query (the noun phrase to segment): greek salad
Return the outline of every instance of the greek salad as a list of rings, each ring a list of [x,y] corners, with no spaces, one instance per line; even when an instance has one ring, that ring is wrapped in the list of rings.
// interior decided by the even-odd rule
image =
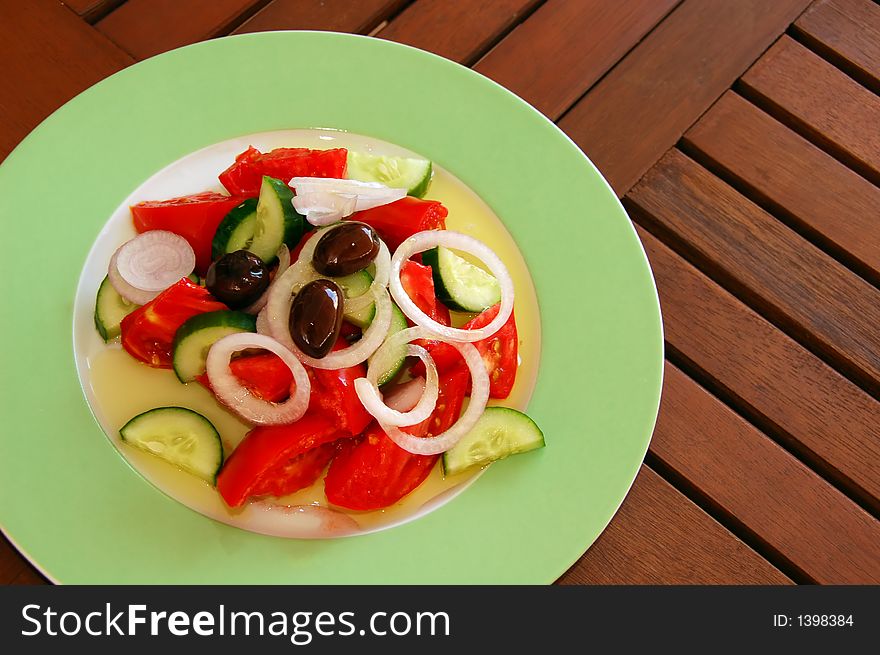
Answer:
[[[184,406],[160,406],[132,417],[120,430],[121,440],[212,484],[230,509],[269,497],[282,497],[322,480],[329,505],[355,511],[381,510],[395,504],[423,483],[439,460],[445,475],[478,469],[504,457],[544,447],[544,436],[534,421],[520,411],[487,403],[509,397],[517,376],[518,348],[513,282],[503,262],[486,244],[466,234],[446,229],[447,208],[427,198],[433,173],[431,161],[336,149],[278,148],[264,153],[250,146],[218,178],[227,193],[213,191],[132,205],[131,213],[137,236],[115,250],[96,295],[95,326],[105,342],[119,340],[126,353],[148,367],[171,369],[182,384],[204,385],[222,406],[253,427],[230,453],[214,425],[204,416]]]

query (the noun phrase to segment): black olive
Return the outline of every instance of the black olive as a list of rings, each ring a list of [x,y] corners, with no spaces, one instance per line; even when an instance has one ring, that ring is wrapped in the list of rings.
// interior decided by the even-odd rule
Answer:
[[[232,309],[244,308],[255,302],[270,285],[269,267],[258,257],[245,249],[223,255],[209,267],[206,277],[206,287],[211,294]]]
[[[330,230],[323,234],[316,246],[313,257],[313,265],[319,273],[332,277],[346,276],[366,268],[376,257],[380,248],[379,238],[374,229],[365,223],[350,221]]]
[[[343,292],[332,280],[318,279],[304,286],[294,298],[289,317],[289,326],[292,339],[298,348],[307,355],[317,359],[325,357],[332,349],[339,335],[343,317]]]

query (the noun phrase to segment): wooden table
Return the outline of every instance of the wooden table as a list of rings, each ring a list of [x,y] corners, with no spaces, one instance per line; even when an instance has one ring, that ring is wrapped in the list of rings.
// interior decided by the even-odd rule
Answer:
[[[77,93],[121,68],[162,51],[225,34],[278,29],[311,29],[356,32],[411,44],[468,65],[513,90],[559,124],[602,170],[634,219],[654,269],[663,308],[667,348],[666,379],[659,420],[646,462],[622,508],[598,541],[559,581],[563,583],[879,583],[880,572],[880,140],[880,5],[868,0],[489,0],[480,3],[448,0],[76,0],[3,0],[0,4],[0,76],[7,91],[0,102],[0,158],[46,116]],[[41,583],[45,581],[6,541],[0,541],[0,583]]]

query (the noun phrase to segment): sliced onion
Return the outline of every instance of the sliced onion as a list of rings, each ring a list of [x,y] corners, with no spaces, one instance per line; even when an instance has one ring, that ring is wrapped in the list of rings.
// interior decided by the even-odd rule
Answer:
[[[289,181],[289,185],[295,189],[297,195],[319,192],[357,197],[354,211],[361,211],[391,203],[406,196],[407,189],[392,188],[376,182],[364,182],[346,179],[332,178],[294,177]]]
[[[274,339],[264,335],[249,333],[235,333],[222,338],[212,345],[207,355],[206,368],[209,381],[216,397],[245,420],[258,425],[275,425],[291,423],[302,417],[308,408],[310,397],[310,380],[302,363],[290,352]],[[230,369],[230,361],[233,354],[249,348],[265,349],[280,357],[294,375],[288,400],[282,403],[273,403],[258,398],[242,385]]]
[[[325,226],[339,221],[344,217],[348,216],[355,212],[357,204],[357,196],[349,193],[334,193],[327,191],[310,191],[306,192],[298,191],[297,195],[291,200],[296,211],[304,216],[309,223],[316,226]]]
[[[265,306],[257,315],[255,324],[256,330],[258,334],[270,336],[267,311]]]
[[[122,297],[131,302],[142,305],[150,301],[160,292],[192,272],[195,265],[195,255],[191,246],[184,238],[172,232],[161,230],[150,230],[135,237],[118,248],[112,257],[108,269],[108,277],[113,287]]]
[[[289,268],[291,260],[291,255],[289,249],[286,244],[282,244],[278,251],[277,255],[279,263],[274,275],[273,282],[285,272]],[[242,310],[246,313],[251,314],[259,314],[268,301],[270,288],[267,288],[261,296],[251,305]]]
[[[392,257],[390,281],[389,285],[392,296],[404,314],[417,325],[428,329],[432,334],[429,338],[441,336],[446,340],[461,342],[473,342],[485,339],[499,330],[507,321],[513,309],[514,299],[514,291],[513,282],[504,264],[492,250],[479,240],[461,233],[445,230],[430,230],[417,233],[405,240],[397,249]],[[480,259],[490,270],[499,283],[501,290],[501,305],[497,316],[483,328],[465,330],[446,326],[432,319],[419,309],[403,288],[400,278],[402,264],[413,255],[438,246],[442,246],[468,253]]]
[[[450,449],[466,434],[473,428],[485,409],[489,396],[489,378],[483,360],[473,343],[462,343],[446,338],[441,338],[424,328],[416,327],[407,329],[409,339],[423,338],[443,341],[455,347],[463,357],[471,373],[472,381],[472,390],[467,408],[457,422],[444,432],[432,437],[419,437],[408,434],[393,425],[388,424],[377,418],[378,422],[385,432],[397,445],[413,454],[430,455],[442,453]]]
[[[354,384],[355,390],[365,409],[383,425],[400,426],[411,426],[426,420],[431,414],[436,406],[439,393],[439,385],[437,369],[433,359],[423,347],[411,344],[407,346],[406,352],[407,356],[416,356],[425,364],[427,377],[423,394],[414,407],[407,411],[400,411],[391,407],[384,401],[377,384],[379,375],[386,370],[391,360],[395,358],[396,352],[401,345],[418,338],[425,331],[421,328],[408,328],[389,336],[370,362],[366,378],[357,378]]]

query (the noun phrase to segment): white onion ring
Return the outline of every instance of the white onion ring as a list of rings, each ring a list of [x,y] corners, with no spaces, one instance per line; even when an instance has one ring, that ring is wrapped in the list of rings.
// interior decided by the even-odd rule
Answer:
[[[458,421],[443,433],[430,437],[418,437],[405,433],[395,426],[384,423],[378,419],[379,424],[392,441],[405,450],[413,454],[428,455],[438,454],[449,450],[466,434],[473,428],[485,409],[489,396],[489,378],[483,360],[473,343],[462,343],[446,338],[440,338],[427,329],[418,326],[406,330],[409,339],[423,338],[443,341],[455,347],[463,357],[471,373],[472,379],[472,389],[468,406]]]
[[[151,230],[142,233],[120,246],[112,256],[108,269],[108,277],[113,287],[122,297],[131,302],[142,305],[153,299],[162,291],[193,271],[196,261],[193,249],[184,238],[172,232],[161,230]]]
[[[272,282],[276,280],[289,268],[291,260],[291,255],[289,249],[286,244],[282,244],[277,253],[279,263]],[[242,311],[249,314],[259,314],[268,301],[271,284],[256,301]]]
[[[417,325],[425,328],[433,334],[426,338],[436,339],[438,335],[449,341],[464,342],[473,342],[485,339],[497,332],[507,321],[513,309],[514,299],[513,282],[504,264],[490,248],[480,241],[462,233],[445,230],[427,230],[415,234],[404,241],[394,253],[391,264],[390,289],[392,296],[404,314]],[[483,328],[465,330],[446,326],[432,319],[419,309],[409,297],[403,287],[400,278],[402,264],[415,254],[437,246],[442,246],[466,252],[477,257],[487,266],[498,281],[501,289],[501,305],[495,318]]]
[[[213,344],[209,350],[206,362],[206,369],[209,381],[217,398],[245,420],[257,425],[277,425],[291,423],[302,417],[308,409],[311,388],[309,377],[302,363],[290,352],[274,339],[264,335],[249,333],[235,333],[222,338]],[[233,354],[247,348],[258,348],[268,350],[282,359],[293,375],[293,383],[290,390],[290,397],[284,403],[273,403],[257,398],[239,382],[230,369],[230,361]]]
[[[267,309],[265,307],[259,311],[256,318],[255,327],[256,331],[258,334],[270,336],[268,321]]]
[[[420,423],[430,417],[436,406],[439,393],[439,384],[437,368],[433,360],[425,348],[411,344],[407,346],[406,355],[418,357],[425,364],[427,377],[423,394],[414,407],[407,411],[400,411],[390,407],[384,400],[377,383],[379,375],[386,370],[390,359],[394,359],[394,352],[399,346],[419,337],[411,335],[425,332],[420,328],[407,328],[389,336],[370,362],[366,378],[357,378],[354,383],[355,390],[365,409],[383,425],[398,426],[410,426]]]
[[[406,196],[407,189],[394,188],[375,182],[363,182],[349,179],[304,177],[293,177],[288,184],[295,189],[297,196],[315,193],[326,193],[347,196],[355,196],[355,206],[353,211],[345,214],[346,217],[355,211],[360,211],[388,204]]]

